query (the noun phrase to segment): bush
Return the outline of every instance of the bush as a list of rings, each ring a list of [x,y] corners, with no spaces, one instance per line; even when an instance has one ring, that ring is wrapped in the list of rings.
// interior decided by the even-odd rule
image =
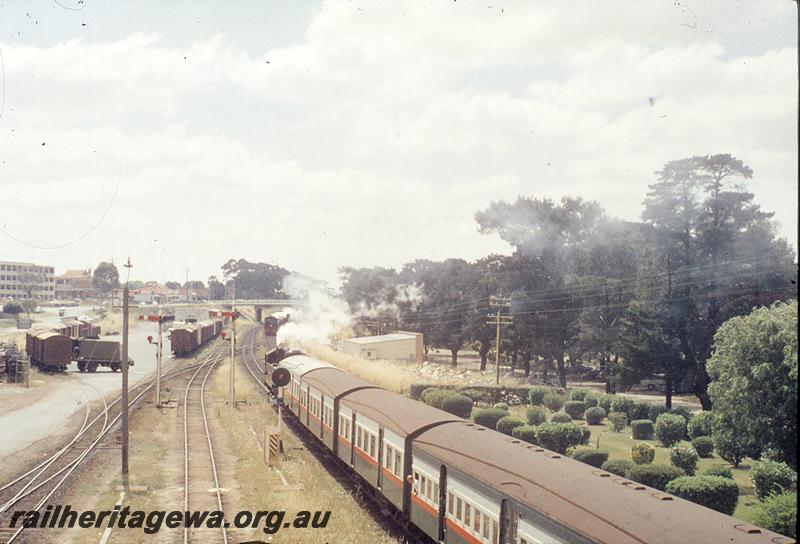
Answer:
[[[797,505],[797,492],[787,492],[779,494],[773,493],[757,506],[752,516],[752,522],[759,526],[786,536],[793,538],[797,537],[796,527]]]
[[[628,413],[629,418],[631,422],[637,420],[643,420],[649,418],[649,404],[645,403],[634,403],[631,407]]]
[[[678,408],[673,408],[668,411],[669,413],[683,417],[687,425],[693,418],[693,414],[688,408],[682,407],[676,407]]]
[[[556,392],[551,390],[544,397],[543,401],[544,405],[552,411],[557,412],[563,407],[564,403],[564,396]]]
[[[587,409],[584,414],[587,424],[592,425],[597,425],[601,424],[606,415],[605,411],[601,407],[597,406],[598,407],[592,407]]]
[[[514,428],[524,426],[526,422],[522,419],[514,416],[506,416],[498,420],[496,424],[496,430],[506,435],[513,436],[512,432]]]
[[[653,422],[648,419],[638,419],[631,422],[632,435],[634,439],[642,439],[647,440],[652,439],[654,432]]]
[[[542,447],[562,454],[566,454],[567,449],[581,444],[583,437],[583,433],[578,425],[571,423],[551,423],[542,424],[536,427],[536,443]]]
[[[694,439],[702,436],[705,437],[710,437],[712,434],[712,429],[713,413],[710,411],[701,411],[691,418],[687,424],[687,433],[690,439]]]
[[[685,434],[686,422],[684,418],[679,415],[669,413],[665,413],[658,416],[655,426],[656,435],[661,442],[665,447],[669,447],[683,439]]]
[[[25,308],[21,304],[14,302],[8,302],[3,305],[2,312],[9,315],[17,315],[23,312]]]
[[[556,412],[551,416],[550,421],[554,423],[571,423],[572,419],[570,415],[564,412]]]
[[[591,429],[585,426],[580,426],[581,431],[582,433],[582,437],[581,444],[586,445],[588,445],[590,441],[591,437]]]
[[[738,486],[734,480],[717,476],[683,476],[674,479],[667,484],[665,490],[669,493],[728,515],[732,515],[737,507],[739,492]]]
[[[583,448],[577,448],[571,455],[572,458],[576,460],[590,465],[599,468],[608,460],[609,452],[593,448],[581,447]]]
[[[547,410],[542,406],[529,406],[526,411],[526,417],[528,425],[538,425],[547,422]]]
[[[457,395],[455,391],[447,389],[435,388],[429,388],[423,393],[422,400],[427,404],[436,408],[443,409],[443,402],[446,397]]]
[[[583,401],[572,400],[566,402],[564,406],[564,411],[573,419],[580,419],[584,417],[584,413],[586,408]]]
[[[759,499],[764,499],[774,492],[779,493],[786,491],[790,491],[792,485],[796,480],[796,474],[786,463],[766,460],[755,463],[751,469],[750,476],[755,492]]]
[[[617,395],[615,395],[612,401],[611,406],[611,411],[614,412],[624,413],[628,417],[628,421],[631,420],[629,415],[635,403],[634,400],[628,397]]]
[[[512,429],[512,436],[518,439],[532,444],[536,444],[536,434],[537,428],[533,426],[523,425],[524,426],[519,426]]]
[[[654,405],[652,404],[648,406],[648,417],[654,424],[656,421],[658,416],[663,413],[667,413],[668,409],[662,405]]]
[[[460,392],[460,393],[472,399],[473,403],[483,402],[486,396],[482,391],[473,389],[466,389]]]
[[[442,401],[442,409],[452,414],[462,418],[469,419],[471,413],[473,408],[473,403],[472,399],[464,395],[456,393],[449,396],[445,396]]]
[[[627,415],[623,413],[619,412],[610,412],[607,417],[612,430],[616,432],[620,432],[624,429],[627,424]]]
[[[647,443],[636,443],[631,449],[631,457],[634,463],[641,465],[653,463],[655,455],[655,448]]]
[[[672,464],[679,467],[685,471],[687,475],[693,476],[695,473],[697,464],[699,457],[696,451],[690,446],[685,446],[677,444],[670,447],[670,459]]]
[[[569,400],[574,401],[584,401],[584,400],[589,392],[587,389],[575,389],[570,391],[569,396]]]
[[[604,409],[605,413],[611,413],[611,405],[615,396],[610,394],[603,394],[598,397],[598,406]]]
[[[718,465],[713,465],[703,471],[703,475],[712,476],[718,476],[733,479],[733,475],[731,469],[724,465],[716,464]]]
[[[598,406],[598,395],[590,391],[588,392],[583,401],[587,409],[589,408]]]
[[[714,445],[713,440],[710,436],[698,436],[691,441],[692,446],[696,451],[701,458],[707,458],[711,457],[714,449]]]
[[[532,386],[529,391],[529,403],[532,405],[543,405],[545,396],[553,389],[546,386]]]
[[[496,409],[499,409],[507,411],[509,410],[509,406],[507,403],[503,402],[497,402],[499,403],[495,403],[492,407]]]
[[[604,470],[611,473],[622,477],[626,477],[627,472],[635,465],[632,461],[625,459],[616,459],[607,461],[600,467]]]
[[[670,465],[656,464],[636,464],[626,474],[627,478],[662,491],[665,491],[668,483],[676,478],[686,475],[681,468]]]
[[[506,411],[493,408],[487,408],[483,409],[479,409],[474,412],[472,418],[475,423],[495,430],[497,422],[502,418],[510,414]]]
[[[714,442],[714,447],[718,455],[724,460],[732,464],[734,467],[738,467],[739,463],[747,456],[747,446],[742,442],[742,437],[733,432],[729,429],[714,430],[712,438]]]

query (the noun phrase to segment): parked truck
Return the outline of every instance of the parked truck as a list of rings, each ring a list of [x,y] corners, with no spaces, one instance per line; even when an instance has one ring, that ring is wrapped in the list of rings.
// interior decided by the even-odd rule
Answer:
[[[121,354],[120,343],[115,341],[86,338],[75,339],[75,344],[73,350],[73,358],[77,363],[78,368],[80,372],[96,372],[98,366],[104,366],[108,367],[115,372],[121,368]],[[133,360],[129,357],[129,365],[133,367]]]

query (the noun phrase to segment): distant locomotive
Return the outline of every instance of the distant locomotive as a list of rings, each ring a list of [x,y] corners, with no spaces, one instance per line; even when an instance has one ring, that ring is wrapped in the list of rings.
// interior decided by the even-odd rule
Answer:
[[[172,329],[170,334],[171,350],[175,355],[180,357],[189,355],[218,336],[222,331],[222,319],[214,319],[185,324]]]
[[[264,335],[270,337],[275,337],[278,331],[282,325],[289,321],[289,315],[282,312],[276,312],[264,318]]]

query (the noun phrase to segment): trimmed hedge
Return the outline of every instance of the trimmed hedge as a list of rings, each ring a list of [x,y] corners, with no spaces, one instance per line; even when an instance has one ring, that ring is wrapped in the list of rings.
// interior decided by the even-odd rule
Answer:
[[[611,405],[613,400],[616,396],[609,394],[603,394],[598,397],[598,406],[604,409],[605,413],[611,413]]]
[[[465,389],[460,391],[460,393],[472,399],[474,403],[484,402],[484,396],[483,392],[473,389]]]
[[[514,428],[524,426],[526,422],[522,419],[514,416],[506,416],[498,420],[496,424],[496,430],[506,435],[513,436],[512,432]]]
[[[442,401],[442,409],[452,414],[469,420],[473,407],[473,403],[472,399],[464,395],[455,393],[444,397]]]
[[[610,412],[607,417],[609,424],[614,432],[620,432],[624,429],[627,424],[627,414],[620,412]]]
[[[507,403],[503,402],[497,402],[499,403],[495,403],[492,407],[496,409],[501,409],[507,411],[509,410],[509,406]]]
[[[512,429],[512,436],[526,442],[533,444],[537,444],[536,440],[537,432],[537,428],[533,426],[523,425],[524,426],[519,426]]]
[[[755,463],[750,471],[750,477],[754,487],[755,493],[759,499],[764,499],[774,492],[779,493],[791,490],[792,483],[795,483],[797,475],[786,463],[766,460]]]
[[[543,401],[544,405],[552,411],[557,412],[563,407],[565,400],[564,396],[552,390],[544,396]]]
[[[732,470],[728,467],[724,465],[716,464],[718,465],[713,465],[704,470],[702,474],[709,476],[718,476],[733,479]]]
[[[631,447],[631,457],[634,463],[641,465],[653,463],[655,455],[655,448],[647,443],[638,443]]]
[[[564,412],[557,412],[551,415],[550,421],[554,423],[572,423],[572,417],[568,414]]]
[[[652,439],[654,432],[654,427],[653,422],[648,419],[638,419],[631,422],[632,435],[634,439],[640,439],[647,440]]]
[[[472,418],[475,423],[495,430],[497,422],[502,418],[509,415],[506,411],[493,408],[487,408],[483,409],[478,409],[473,413]]]
[[[425,390],[422,398],[423,402],[433,407],[443,409],[443,403],[446,398],[458,395],[458,393],[453,390],[436,388],[430,388]]]
[[[656,435],[661,442],[665,447],[669,447],[683,439],[685,435],[686,423],[685,419],[679,415],[669,413],[665,413],[658,416],[655,426]]]
[[[641,420],[648,419],[649,415],[649,404],[645,403],[634,403],[628,412],[628,415],[631,422],[637,420]]]
[[[573,419],[583,419],[586,406],[583,401],[575,400],[570,400],[565,403],[564,408],[564,412],[568,414]]]
[[[587,389],[574,389],[569,392],[569,400],[574,401],[584,401],[584,400],[589,392]]]
[[[598,425],[602,424],[602,420],[606,417],[606,413],[601,407],[597,406],[598,407],[591,407],[586,410],[584,416],[587,424],[592,425]]]
[[[604,462],[601,469],[611,473],[622,477],[626,477],[627,472],[634,466],[633,462],[627,459],[615,459]]]
[[[593,407],[598,407],[598,396],[596,393],[589,391],[583,400],[585,404],[587,409]]]
[[[648,417],[654,424],[656,421],[658,416],[669,411],[664,405],[654,405],[652,404],[648,406]]]
[[[545,386],[541,386],[537,385],[530,388],[529,393],[529,403],[533,405],[544,405],[544,399],[548,392],[552,391],[552,388]]]
[[[628,397],[617,395],[615,395],[612,401],[611,406],[611,412],[617,412],[624,413],[630,422],[630,413],[635,405],[635,401]]]
[[[667,484],[665,490],[669,493],[728,515],[732,515],[736,508],[739,496],[739,488],[734,480],[717,476],[683,476],[674,479]]]
[[[779,494],[772,494],[757,506],[752,516],[752,522],[759,526],[786,536],[793,538],[797,537],[796,525],[797,511],[797,492],[788,492]]]
[[[714,448],[714,444],[713,439],[709,436],[698,436],[691,441],[692,447],[697,451],[698,455],[702,458],[707,458],[712,457],[713,452]]]
[[[424,383],[413,383],[409,389],[409,396],[415,400],[421,400],[424,391],[431,388],[452,390],[470,397],[475,402],[482,402],[490,405],[499,402],[505,402],[509,404],[527,404],[530,387],[526,386],[488,386],[473,385],[466,387],[451,385]]]
[[[697,464],[699,457],[696,451],[690,446],[684,446],[679,444],[675,444],[670,449],[670,459],[672,464],[684,470],[688,476],[693,476],[695,473]]]
[[[687,433],[690,439],[694,439],[702,436],[709,437],[712,435],[712,425],[714,414],[710,411],[702,411],[693,416],[687,424]]]
[[[671,465],[657,464],[642,464],[640,465],[635,465],[626,473],[626,477],[645,485],[652,487],[661,491],[665,491],[669,482],[685,475],[682,469]]]
[[[685,419],[687,425],[693,417],[693,413],[687,408],[683,407],[678,407],[676,408],[672,408],[669,413],[681,416]]]
[[[593,448],[582,447],[576,449],[570,456],[576,460],[588,464],[597,468],[601,468],[604,463],[608,460],[609,452]]]
[[[536,435],[536,443],[542,447],[557,452],[561,454],[565,454],[569,448],[577,446],[582,443],[583,433],[580,427],[573,423],[545,423],[536,427],[535,431]]]
[[[526,419],[528,425],[538,425],[547,422],[547,410],[542,406],[529,406],[526,411]]]

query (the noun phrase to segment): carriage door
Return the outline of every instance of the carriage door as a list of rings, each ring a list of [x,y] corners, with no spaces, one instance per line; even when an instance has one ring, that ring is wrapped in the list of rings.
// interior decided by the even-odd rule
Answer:
[[[437,498],[439,507],[438,510],[439,530],[438,541],[442,543],[446,542],[446,524],[445,520],[447,495],[447,469],[445,465],[442,465],[440,469],[439,494]]]
[[[499,542],[502,544],[517,544],[517,530],[519,519],[519,513],[515,511],[511,502],[506,499],[503,499],[501,505],[501,513],[500,536]]]

